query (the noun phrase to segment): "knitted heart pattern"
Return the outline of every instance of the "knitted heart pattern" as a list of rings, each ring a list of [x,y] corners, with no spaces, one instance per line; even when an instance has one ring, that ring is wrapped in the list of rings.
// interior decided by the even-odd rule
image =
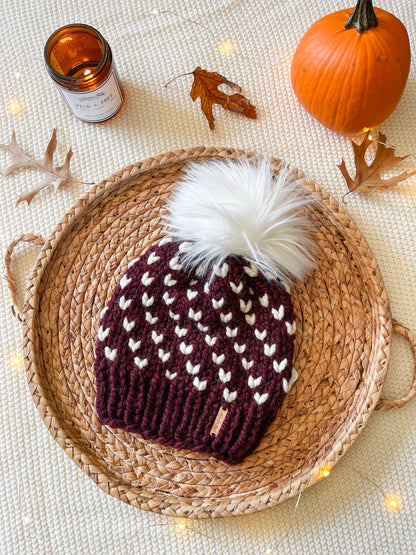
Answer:
[[[100,423],[140,434],[145,439],[167,446],[207,453],[230,464],[239,463],[256,448],[274,418],[297,375],[292,365],[296,326],[290,296],[278,281],[267,280],[253,263],[248,263],[238,257],[228,257],[209,279],[201,276],[197,268],[191,271],[182,267],[181,256],[190,247],[188,242],[177,243],[167,237],[131,263],[103,312],[97,336],[95,369],[97,392],[96,407]]]

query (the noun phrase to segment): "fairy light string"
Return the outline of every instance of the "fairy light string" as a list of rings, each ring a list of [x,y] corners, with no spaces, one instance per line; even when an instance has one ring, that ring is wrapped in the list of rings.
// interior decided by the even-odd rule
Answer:
[[[146,529],[157,528],[165,528],[171,533],[179,537],[185,533],[189,533],[194,534],[208,540],[218,553],[228,553],[227,550],[229,543],[222,542],[218,537],[211,534],[200,531],[196,525],[193,525],[191,520],[181,517],[174,517],[162,522],[153,522],[139,528],[141,536]],[[355,467],[350,467],[349,470],[376,489],[381,495],[383,499],[385,510],[390,513],[394,513],[402,509],[403,505],[402,498],[396,493],[391,492],[385,493],[379,484],[360,470]],[[255,552],[261,555],[277,555],[286,551],[281,548],[294,530],[299,518],[299,514],[298,510],[303,493],[301,491],[297,496],[294,508],[291,516],[291,520],[289,524],[278,542],[269,547],[260,548]],[[39,535],[36,529],[36,522],[24,507],[25,503],[20,481],[18,487],[18,496],[21,512],[21,520],[23,525],[30,533],[34,533],[37,540],[44,544],[44,540]],[[318,481],[331,475],[331,467],[329,463],[317,468],[316,475]],[[135,553],[135,548],[137,539],[134,535],[129,542],[127,552],[128,555]],[[307,503],[303,502],[301,507],[307,507]],[[157,515],[160,518],[170,518]]]
[[[149,13],[142,14],[133,22],[150,17],[158,17],[168,15],[176,17],[186,22],[200,27],[209,33],[216,41],[219,51],[224,55],[235,54],[235,44],[228,40],[222,40],[207,26],[200,22],[184,16],[177,12],[165,9],[161,10],[155,8]],[[208,540],[219,549],[227,547],[215,537],[199,530],[186,519],[182,518],[174,518],[174,526],[167,522],[152,523],[142,528],[141,531],[153,527],[167,527],[172,533],[181,534],[185,532],[193,533]],[[402,508],[403,504],[400,496],[393,493],[385,493],[379,485],[360,470],[352,468],[353,472],[376,489],[382,495],[385,508],[390,512],[395,512]],[[297,497],[291,521],[279,542],[265,549],[264,555],[272,555],[278,552],[282,545],[287,539],[297,523],[299,508],[302,491]],[[30,533],[34,532],[38,541],[42,541],[34,526],[35,522],[23,507],[23,496],[19,483],[18,490],[18,496],[21,509],[21,517],[23,525],[30,530]],[[20,115],[25,109],[24,101],[17,95],[7,103],[7,111],[14,116]],[[10,358],[10,366],[16,370],[23,367],[23,357],[21,353],[13,353]],[[331,469],[328,464],[317,469],[317,480],[330,477]],[[396,149],[397,147],[379,140],[372,131],[367,138],[373,143],[378,143],[388,148]],[[16,71],[14,76],[17,83],[22,77],[21,72]],[[416,160],[415,154],[408,154],[411,159]],[[131,545],[136,540],[132,538]]]
[[[187,22],[201,27],[209,33],[216,39],[220,52],[225,55],[233,54],[235,50],[235,46],[231,41],[227,40],[222,40],[207,26],[198,21],[191,19],[171,10],[159,10],[155,8],[151,13],[143,15],[143,18],[162,15],[172,15],[183,20]]]
[[[235,53],[235,47],[234,43],[227,39],[220,39],[208,26],[204,24],[199,21],[189,18],[177,12],[170,10],[154,8],[151,12],[140,15],[133,21],[129,21],[125,24],[126,26],[130,24],[147,18],[158,17],[166,15],[170,15],[178,18],[186,22],[200,27],[209,33],[215,40],[219,50],[223,55],[230,55]],[[122,33],[118,38],[123,38]]]
[[[266,549],[266,555],[271,555],[275,552],[278,552],[279,549],[288,537],[290,533],[293,529],[295,527],[297,515],[297,511],[299,503],[301,498],[302,493],[301,491],[298,495],[295,505],[290,524],[289,524],[285,533],[280,541],[271,548]]]
[[[165,10],[161,10],[154,8],[151,13],[145,14],[144,13],[143,18],[166,14],[168,15],[172,15],[181,19],[187,22],[197,25],[201,27],[207,31],[215,38],[217,38],[214,32],[208,27],[200,22],[186,17],[176,12],[169,10],[163,9]]]
[[[397,151],[397,147],[393,145],[386,142],[380,141],[379,138],[374,136],[373,132],[369,133],[368,138],[372,143],[377,143],[382,145],[386,147],[387,148],[391,148]],[[411,158],[416,161],[416,155],[415,155],[411,153],[404,156]],[[378,130],[377,133],[378,135]]]
[[[356,468],[351,469],[363,479],[379,491],[383,498],[384,504],[387,509],[392,512],[398,510],[402,505],[401,499],[398,495],[391,493],[385,493],[381,487],[373,480],[361,471]]]

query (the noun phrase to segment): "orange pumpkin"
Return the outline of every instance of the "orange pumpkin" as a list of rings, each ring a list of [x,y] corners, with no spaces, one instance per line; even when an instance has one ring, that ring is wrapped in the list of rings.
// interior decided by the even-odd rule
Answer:
[[[403,24],[395,16],[381,9],[373,8],[372,0],[359,0],[355,9],[345,9],[328,15],[315,22],[305,34],[299,43],[292,62],[291,75],[292,86],[297,97],[307,111],[326,127],[345,135],[359,134],[380,125],[393,111],[401,97],[408,77],[411,56],[408,34]]]

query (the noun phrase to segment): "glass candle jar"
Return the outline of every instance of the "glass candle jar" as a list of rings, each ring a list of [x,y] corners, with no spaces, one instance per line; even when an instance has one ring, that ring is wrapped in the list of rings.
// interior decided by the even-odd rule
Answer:
[[[80,24],[72,24],[60,28],[52,34],[45,45],[44,56],[47,72],[51,76],[69,108],[76,117],[83,121],[95,123],[105,121],[113,117],[123,105],[124,95],[113,60],[111,49],[107,42],[98,31],[88,25]]]

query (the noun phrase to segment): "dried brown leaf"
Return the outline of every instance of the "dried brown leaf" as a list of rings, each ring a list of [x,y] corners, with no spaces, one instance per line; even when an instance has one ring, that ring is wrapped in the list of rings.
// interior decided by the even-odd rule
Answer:
[[[372,162],[368,165],[365,159],[366,152],[372,142],[369,136],[371,132],[367,132],[363,140],[359,145],[351,140],[354,151],[354,159],[356,171],[355,177],[353,180],[347,170],[344,158],[338,166],[345,179],[350,192],[367,192],[375,190],[383,190],[398,184],[403,181],[416,174],[416,171],[409,172],[405,171],[398,175],[384,180],[381,174],[394,166],[399,162],[407,158],[408,156],[399,157],[395,155],[395,148],[386,146],[387,137],[380,133],[377,142],[375,156]]]
[[[69,179],[69,167],[71,158],[73,153],[70,148],[67,154],[63,166],[53,166],[53,158],[57,145],[56,130],[55,128],[47,147],[43,161],[37,161],[25,153],[22,148],[18,146],[14,130],[11,141],[8,145],[0,145],[0,150],[6,152],[11,155],[11,163],[1,173],[5,176],[20,168],[34,168],[42,171],[46,176],[44,180],[35,188],[19,196],[18,203],[25,201],[29,204],[37,193],[48,186],[53,186],[55,193],[65,181]]]
[[[216,72],[209,72],[198,67],[192,72],[194,79],[190,95],[194,102],[198,97],[201,99],[201,108],[207,119],[211,130],[215,128],[212,110],[213,104],[219,104],[225,109],[233,112],[240,113],[251,119],[256,119],[257,115],[255,106],[250,103],[250,101],[240,94],[241,90],[240,86],[230,81]],[[225,84],[238,92],[229,95],[218,89],[221,84]]]

